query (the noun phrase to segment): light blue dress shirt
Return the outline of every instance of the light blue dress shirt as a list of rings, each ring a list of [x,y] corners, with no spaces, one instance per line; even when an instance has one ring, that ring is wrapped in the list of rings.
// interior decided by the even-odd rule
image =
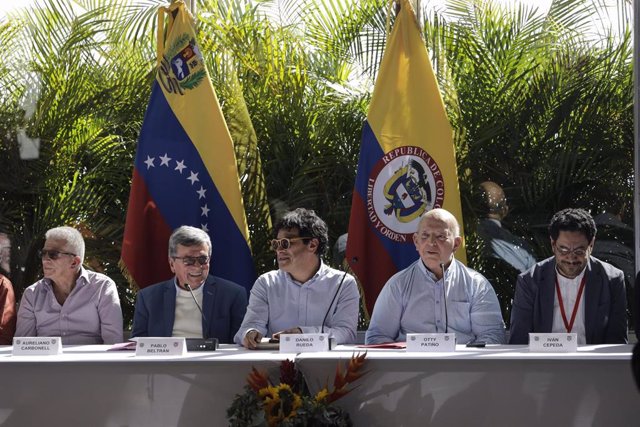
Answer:
[[[328,267],[322,261],[319,270],[311,279],[304,283],[293,280],[289,274],[281,270],[274,270],[259,276],[251,291],[248,308],[241,326],[233,340],[240,345],[248,330],[256,330],[266,337],[271,337],[274,333],[290,328],[299,327],[305,333],[320,333],[323,320],[329,310],[325,326],[323,331],[336,339],[338,344],[355,342],[359,307],[359,293],[355,279],[348,273],[330,310],[329,306],[343,277],[344,272]]]
[[[43,337],[60,336],[64,345],[97,344],[115,344],[123,341],[123,320],[118,293],[114,281],[104,274],[90,271],[82,267],[75,286],[62,306],[56,300],[50,279],[44,278],[24,290],[17,317],[16,337]]]
[[[437,280],[434,274],[427,269],[420,259],[390,278],[377,298],[366,337],[366,344],[376,344],[389,342],[406,341],[406,333],[443,333],[447,330],[456,334],[457,344],[465,344],[471,341],[484,341],[488,343],[500,344],[505,342],[505,330],[498,299],[490,283],[480,274],[454,259],[446,271],[444,279]],[[444,294],[445,286],[446,290],[446,316]]]

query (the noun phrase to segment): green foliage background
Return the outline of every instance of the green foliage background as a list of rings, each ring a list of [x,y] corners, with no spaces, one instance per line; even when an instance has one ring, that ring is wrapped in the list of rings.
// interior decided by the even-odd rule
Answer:
[[[633,206],[633,94],[630,1],[619,1],[620,35],[592,33],[589,20],[605,12],[599,1],[574,0],[554,1],[547,15],[522,6],[505,7],[487,0],[450,0],[442,11],[422,11],[424,33],[455,135],[469,263],[490,278],[500,297],[507,321],[516,273],[496,266],[482,256],[483,243],[474,233],[478,215],[477,184],[489,179],[504,187],[511,207],[505,225],[531,243],[539,260],[551,255],[545,225],[556,210],[571,206],[585,207],[594,215],[621,205]],[[13,237],[11,278],[19,293],[41,275],[36,252],[46,229],[67,223],[81,228],[87,239],[87,264],[110,275],[118,284],[127,322],[131,319],[134,294],[119,270],[118,264],[136,142],[150,92],[155,61],[156,8],[167,3],[157,0],[114,2],[107,0],[42,0],[41,8],[19,11],[0,22],[0,140],[0,228]],[[235,142],[257,271],[262,272],[275,266],[266,244],[270,236],[269,213],[275,220],[283,211],[301,206],[315,209],[329,224],[332,242],[347,229],[362,126],[385,43],[388,2],[380,0],[261,0],[199,0],[196,13],[200,45]],[[20,159],[20,142],[26,137],[40,140],[39,158],[31,160]]]

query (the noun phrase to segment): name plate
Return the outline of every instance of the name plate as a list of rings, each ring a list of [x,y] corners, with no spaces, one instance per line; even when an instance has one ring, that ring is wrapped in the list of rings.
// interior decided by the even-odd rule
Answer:
[[[14,337],[13,340],[12,355],[16,356],[35,355],[57,355],[62,354],[62,345],[60,337]]]
[[[577,352],[577,333],[529,333],[529,351],[536,352]]]
[[[136,339],[137,341],[135,356],[182,356],[186,354],[186,341],[184,337],[140,337]]]
[[[406,335],[406,352],[455,352],[456,340],[455,333],[410,333]]]
[[[292,334],[280,335],[280,352],[283,353],[322,352],[330,350],[329,338],[329,334],[325,333],[310,333],[306,334]]]

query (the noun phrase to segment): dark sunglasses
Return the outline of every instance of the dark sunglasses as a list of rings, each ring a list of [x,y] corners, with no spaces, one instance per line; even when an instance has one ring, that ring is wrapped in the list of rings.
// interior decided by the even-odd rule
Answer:
[[[57,260],[60,256],[61,255],[76,256],[76,254],[54,250],[49,250],[43,249],[38,251],[38,257],[43,258],[47,257],[48,258],[52,260]]]
[[[179,260],[186,266],[192,266],[196,264],[196,261],[200,266],[204,266],[208,264],[210,260],[210,257],[206,256],[193,257],[189,256],[184,256],[186,257],[171,257],[175,260]]]
[[[276,239],[271,240],[270,245],[271,250],[276,251],[280,249],[286,250],[290,248],[292,242],[303,240],[310,240],[310,237],[296,237],[292,238],[288,238]]]

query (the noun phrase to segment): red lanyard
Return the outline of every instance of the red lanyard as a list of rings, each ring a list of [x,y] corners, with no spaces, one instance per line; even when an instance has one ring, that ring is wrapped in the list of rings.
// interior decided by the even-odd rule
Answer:
[[[567,322],[567,318],[565,312],[564,305],[557,276],[556,277],[556,288],[560,309],[563,321],[566,329],[569,334],[572,330],[577,312],[586,281],[586,274],[584,274],[580,284],[579,290],[577,296],[572,313],[570,323]]]

